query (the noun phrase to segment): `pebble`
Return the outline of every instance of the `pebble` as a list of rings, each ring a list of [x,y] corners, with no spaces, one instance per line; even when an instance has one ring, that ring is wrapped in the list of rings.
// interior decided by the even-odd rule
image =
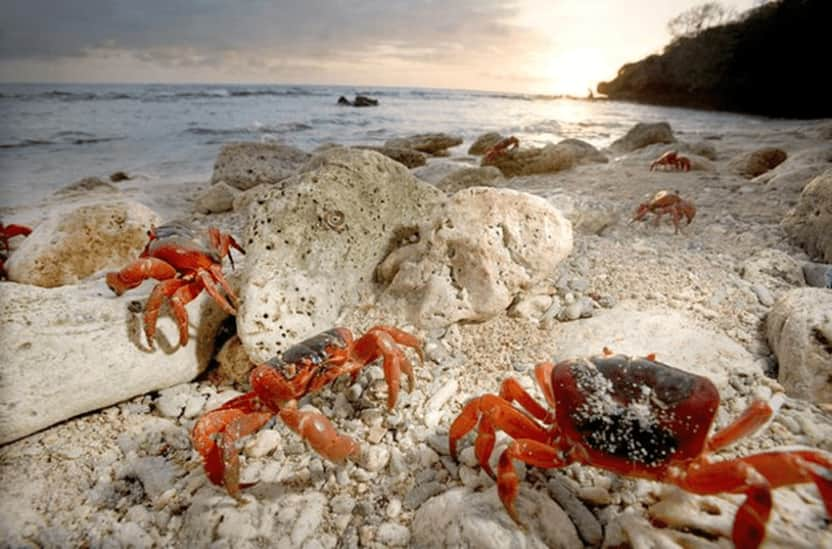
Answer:
[[[441,409],[452,396],[458,392],[459,386],[457,379],[452,379],[451,381],[443,384],[438,391],[437,391],[430,397],[425,405],[425,409],[428,411],[437,411]]]
[[[766,288],[762,286],[758,285],[752,285],[751,289],[756,296],[759,302],[763,305],[767,307],[771,306],[774,302],[774,298],[770,291]]]
[[[372,445],[364,445],[363,450],[360,455],[360,463],[364,469],[373,472],[377,472],[383,469],[387,464],[390,461],[391,453],[385,445],[374,444]]]
[[[331,499],[330,504],[333,512],[337,514],[351,514],[356,504],[355,498],[347,494],[340,494]]]
[[[376,532],[376,540],[380,543],[389,546],[405,546],[408,544],[410,537],[410,533],[408,528],[402,525],[390,522],[385,522],[380,525]]]
[[[255,458],[260,458],[271,454],[279,447],[282,441],[282,435],[277,430],[271,429],[263,429],[253,436],[244,447],[244,451],[247,456]]]
[[[399,516],[401,512],[402,508],[402,503],[400,499],[395,497],[390,499],[384,513],[390,518],[393,519]]]
[[[807,285],[814,287],[825,288],[832,288],[832,265],[828,264],[806,262],[802,268]]]
[[[603,530],[601,525],[595,516],[571,491],[563,481],[557,478],[550,478],[547,485],[550,494],[569,516],[576,527],[580,536],[587,545],[595,547],[600,546],[603,536]]]
[[[430,498],[445,491],[446,487],[444,484],[436,481],[430,481],[432,482],[418,483],[406,495],[403,503],[406,508],[413,510],[417,508]]]

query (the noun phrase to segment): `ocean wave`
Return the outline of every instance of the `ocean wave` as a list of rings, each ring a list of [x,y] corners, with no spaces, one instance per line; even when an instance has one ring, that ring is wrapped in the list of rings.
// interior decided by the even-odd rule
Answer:
[[[284,123],[271,125],[256,123],[248,127],[226,128],[213,128],[197,126],[189,128],[184,133],[202,136],[221,136],[230,135],[253,134],[291,133],[312,130],[314,127],[305,123],[295,122]]]
[[[127,138],[120,136],[109,136],[103,137],[81,131],[60,131],[51,135],[49,139],[30,138],[12,142],[0,143],[0,149],[10,149],[54,145],[58,146],[63,145],[84,145],[108,142],[122,140]]]

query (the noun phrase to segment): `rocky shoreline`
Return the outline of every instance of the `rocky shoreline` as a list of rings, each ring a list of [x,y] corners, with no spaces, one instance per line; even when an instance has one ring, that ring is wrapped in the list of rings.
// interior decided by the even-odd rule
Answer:
[[[487,144],[447,156],[462,140],[440,134],[397,139],[373,151],[330,146],[316,152],[256,143],[229,145],[219,154],[212,181],[166,185],[134,178],[114,183],[91,179],[70,185],[42,204],[3,212],[4,221],[30,224],[32,235],[16,238],[6,267],[11,281],[0,283],[1,365],[0,527],[4,546],[421,547],[729,547],[734,514],[744,495],[693,496],[676,488],[577,465],[550,471],[517,465],[523,479],[518,511],[528,519],[526,530],[516,528],[499,501],[493,481],[478,467],[470,436],[462,441],[459,462],[449,456],[447,429],[468,399],[497,389],[509,375],[541,399],[530,372],[540,361],[598,354],[605,347],[637,357],[655,352],[660,361],[712,378],[723,401],[715,423],[724,427],[753,400],[786,391],[785,403],[769,428],[721,452],[726,458],[794,444],[832,451],[832,170],[832,124],[819,120],[796,130],[769,126],[765,133],[677,136],[668,124],[638,124],[606,150],[573,139],[540,148],[520,147],[481,165]],[[381,322],[417,333],[425,342],[426,363],[416,367],[416,387],[388,411],[383,371],[378,364],[302,400],[363,446],[359,457],[339,466],[322,459],[278,420],[248,438],[242,446],[242,483],[254,482],[241,505],[208,481],[188,435],[197,417],[247,390],[249,360],[264,361],[310,334],[341,324],[359,333]],[[176,220],[237,235],[247,254],[224,270],[243,302],[234,323],[205,294],[188,306],[192,342],[177,349],[175,322],[163,313],[155,353],[146,346],[139,313],[154,283],[116,298],[103,281],[104,272],[119,268],[142,251],[148,226]],[[832,544],[832,529],[814,485],[778,488],[765,547],[814,547]],[[668,224],[630,223],[634,208],[661,190],[671,190],[696,203],[697,217],[677,235]],[[649,171],[650,162],[672,148],[692,160],[690,172]],[[509,439],[501,435],[493,460]]]

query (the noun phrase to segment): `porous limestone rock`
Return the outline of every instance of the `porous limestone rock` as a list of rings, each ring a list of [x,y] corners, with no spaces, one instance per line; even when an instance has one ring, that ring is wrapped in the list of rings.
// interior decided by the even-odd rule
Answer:
[[[832,164],[832,146],[824,145],[801,150],[789,155],[787,159],[776,167],[754,178],[755,183],[765,184],[767,188],[789,191],[799,194],[809,182],[829,169]]]
[[[799,288],[787,292],[774,303],[766,319],[766,331],[769,344],[778,360],[779,366],[778,379],[790,396],[807,399],[815,402],[832,403],[832,291],[819,288]]]
[[[484,157],[482,166],[489,165],[495,166],[507,177],[552,173],[568,169],[581,164],[592,163],[608,163],[607,157],[593,146],[585,142],[575,139],[568,139],[555,144],[550,144],[540,148],[522,148],[510,150],[487,161]]]
[[[289,346],[320,331],[331,328],[344,310],[366,303],[375,288],[374,271],[383,258],[403,239],[418,233],[418,226],[445,195],[438,189],[413,177],[404,166],[376,152],[337,147],[316,156],[306,166],[303,173],[284,182],[281,187],[267,190],[248,203],[249,218],[242,243],[247,252],[246,269],[241,278],[241,305],[238,318],[238,334],[249,356],[256,361],[267,361]]]
[[[672,143],[676,141],[669,123],[665,122],[659,122],[657,123],[639,123],[634,126],[622,137],[613,142],[609,147],[612,152],[616,154],[620,154],[627,153],[654,143]]]
[[[750,179],[758,176],[776,167],[786,160],[787,156],[786,152],[781,149],[774,147],[768,147],[741,154],[731,159],[728,164],[728,170],[741,176]]]
[[[727,384],[729,374],[742,372],[762,378],[762,372],[754,365],[754,357],[746,350],[728,337],[697,325],[693,318],[672,310],[657,309],[638,311],[627,302],[623,302],[616,308],[599,312],[591,318],[579,321],[560,324],[554,336],[557,343],[558,356],[553,357],[556,361],[577,357],[599,355],[606,346],[615,353],[636,356],[645,356],[650,353],[656,353],[657,360],[683,370],[708,377],[722,390]]]
[[[509,547],[520,549],[578,549],[584,547],[575,527],[567,514],[544,492],[535,492],[522,484],[516,502],[516,508],[526,527],[519,529],[505,510],[494,486],[479,493],[463,487],[454,488],[431,498],[419,507],[414,516],[411,532],[411,546],[418,549],[437,548],[472,547],[484,549],[497,549]]]
[[[458,169],[447,175],[437,182],[436,186],[446,192],[451,194],[463,189],[475,186],[498,186],[505,181],[500,170],[493,166],[487,166],[483,167],[475,167]]]
[[[194,205],[194,209],[198,212],[207,214],[224,212],[232,210],[235,197],[242,193],[237,189],[228,185],[224,181],[220,181],[210,186],[197,196]]]
[[[384,146],[380,147],[374,146],[359,146],[354,148],[374,151],[403,164],[408,168],[415,168],[426,164],[427,155],[412,148]]]
[[[442,155],[447,154],[447,149],[460,145],[464,141],[461,137],[449,135],[444,133],[425,133],[399,138],[390,139],[385,143],[384,147],[405,148],[434,155]]]
[[[246,190],[259,184],[266,183],[274,184],[296,173],[310,158],[310,154],[291,146],[275,143],[243,142],[227,144],[223,146],[215,162],[212,178],[214,184],[222,181],[231,186],[241,190]]]
[[[572,225],[545,200],[537,196],[508,189],[474,187],[457,192],[448,199],[425,226],[420,229],[420,241],[395,250],[378,268],[379,280],[388,284],[386,296],[405,300],[410,322],[425,327],[445,326],[461,320],[482,321],[505,311],[521,293],[530,289],[553,272],[555,267],[572,251]]]
[[[10,280],[49,288],[78,282],[98,271],[120,269],[136,258],[142,251],[147,241],[147,231],[159,222],[159,216],[144,205],[130,201],[117,201],[110,203],[100,203],[85,205],[69,210],[59,210],[35,227],[33,231],[19,246],[6,263],[6,269]]]
[[[184,348],[178,348],[178,329],[173,319],[164,312],[158,319],[155,351],[148,348],[143,329],[142,314],[131,312],[131,301],[140,301],[140,311],[156,281],[149,281],[121,297],[115,297],[100,278],[83,284],[49,289],[13,283],[0,283],[0,395],[0,444],[14,440],[74,416],[110,405],[144,393],[192,380],[206,367],[213,351],[213,340],[217,325],[225,315],[205,293],[187,306],[192,337]]]
[[[801,193],[797,206],[787,214],[782,223],[784,230],[795,241],[814,259],[818,259],[824,262],[832,263],[832,170],[828,170],[823,174],[817,177],[807,184]]]
[[[504,136],[497,132],[489,132],[479,136],[472,145],[468,148],[468,154],[473,155],[483,155],[486,151],[504,138]]]

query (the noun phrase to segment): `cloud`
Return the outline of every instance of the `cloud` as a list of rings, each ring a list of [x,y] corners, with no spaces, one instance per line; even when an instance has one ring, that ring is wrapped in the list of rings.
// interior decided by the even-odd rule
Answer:
[[[509,52],[519,40],[528,49],[530,40],[546,40],[511,20],[519,7],[508,0],[462,0],[451,2],[427,0],[311,0],[297,1],[239,0],[235,2],[214,0],[0,0],[3,17],[0,21],[0,59],[46,61],[104,55],[108,52],[130,53],[143,62],[171,66],[203,66],[223,63],[230,59],[252,65],[273,63],[277,60],[303,60],[301,64],[357,60],[371,61],[374,55],[409,63],[462,63],[466,57]]]

